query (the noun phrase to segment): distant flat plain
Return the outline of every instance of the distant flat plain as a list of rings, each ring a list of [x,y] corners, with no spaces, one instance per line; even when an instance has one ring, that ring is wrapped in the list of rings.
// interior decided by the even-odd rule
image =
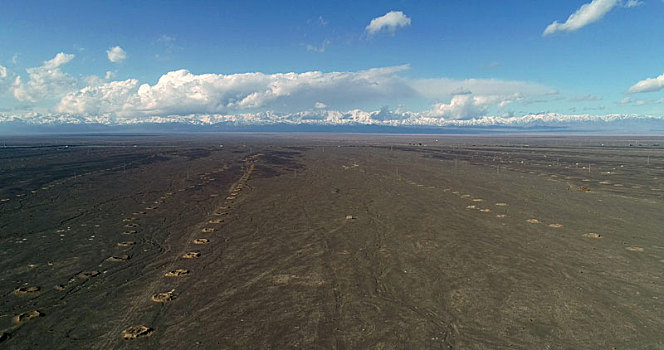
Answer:
[[[649,137],[373,135],[343,134],[188,134],[6,138],[0,152],[0,347],[11,349],[48,348],[258,348],[423,349],[547,348],[664,349],[664,138]]]

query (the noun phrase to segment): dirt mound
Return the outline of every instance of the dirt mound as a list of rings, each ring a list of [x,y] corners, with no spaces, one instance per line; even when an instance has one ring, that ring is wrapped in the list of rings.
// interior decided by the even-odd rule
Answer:
[[[20,287],[14,290],[13,293],[14,295],[21,296],[30,295],[39,292],[40,288],[41,287],[33,286],[29,286],[27,287]]]
[[[106,259],[106,261],[113,262],[124,262],[129,260],[131,258],[127,255],[123,255],[121,256],[112,256]]]
[[[185,269],[176,269],[171,271],[170,271],[165,274],[165,277],[182,277],[187,275],[191,272],[189,270]]]
[[[197,239],[193,240],[193,244],[200,245],[208,244],[210,242],[209,239],[203,238],[199,238],[201,239]]]
[[[586,233],[582,235],[584,237],[598,239],[603,237],[600,234],[596,233]]]
[[[36,310],[32,310],[34,311],[30,311],[22,313],[12,318],[12,321],[19,324],[39,317],[43,316],[43,314]]]
[[[158,303],[166,303],[171,301],[175,299],[174,292],[174,290],[170,290],[172,291],[158,293],[151,296],[151,300]]]
[[[182,255],[182,258],[187,259],[193,259],[197,258],[201,256],[201,253],[199,252],[189,252]]]
[[[129,340],[144,337],[150,336],[154,331],[152,328],[142,325],[138,325],[140,326],[134,326],[123,330],[121,334],[124,339],[128,339]]]

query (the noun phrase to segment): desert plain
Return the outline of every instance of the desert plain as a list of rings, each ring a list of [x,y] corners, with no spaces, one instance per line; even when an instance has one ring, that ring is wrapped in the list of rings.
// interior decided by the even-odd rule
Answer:
[[[305,134],[205,134],[6,137],[0,150],[0,345],[7,349],[85,348],[278,349],[288,348],[365,349],[664,349],[664,138],[650,137]]]

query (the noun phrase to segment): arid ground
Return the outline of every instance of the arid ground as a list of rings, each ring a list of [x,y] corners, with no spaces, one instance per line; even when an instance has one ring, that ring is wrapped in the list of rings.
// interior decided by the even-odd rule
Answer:
[[[94,349],[223,348],[264,349],[305,348],[372,349],[664,349],[664,138],[435,136],[291,134],[202,134],[161,136],[150,135],[5,138],[0,157],[0,347],[10,349],[82,348]]]

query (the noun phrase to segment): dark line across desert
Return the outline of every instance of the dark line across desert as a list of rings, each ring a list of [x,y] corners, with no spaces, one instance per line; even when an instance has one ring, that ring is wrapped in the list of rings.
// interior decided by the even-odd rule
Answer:
[[[341,134],[211,134],[6,137],[0,155],[0,347],[11,349],[83,348],[95,349],[252,348],[422,349],[549,348],[628,349],[664,347],[664,138],[648,137],[373,135]]]

